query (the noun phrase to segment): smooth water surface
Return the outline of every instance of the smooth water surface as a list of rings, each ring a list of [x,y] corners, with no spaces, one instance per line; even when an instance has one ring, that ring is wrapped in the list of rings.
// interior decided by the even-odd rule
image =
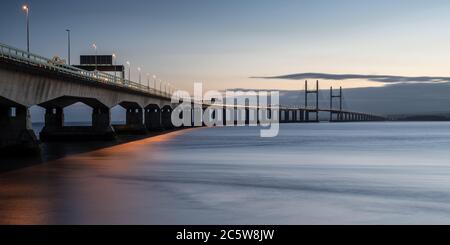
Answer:
[[[7,224],[443,224],[450,224],[450,123],[388,123],[296,124],[282,125],[280,137],[263,139],[259,137],[259,128],[235,127],[189,129],[134,142],[76,155],[18,170],[0,174],[0,223]]]

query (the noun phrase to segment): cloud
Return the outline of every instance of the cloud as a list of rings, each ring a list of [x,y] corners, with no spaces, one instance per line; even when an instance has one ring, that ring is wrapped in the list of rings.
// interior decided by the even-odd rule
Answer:
[[[403,76],[381,75],[373,75],[351,74],[337,74],[315,73],[300,73],[296,74],[293,74],[277,76],[269,77],[253,77],[251,78],[274,79],[283,79],[296,80],[313,79],[336,80],[341,80],[362,79],[371,81],[375,82],[390,83],[441,83],[450,82],[450,77],[435,77],[427,76],[413,77]]]

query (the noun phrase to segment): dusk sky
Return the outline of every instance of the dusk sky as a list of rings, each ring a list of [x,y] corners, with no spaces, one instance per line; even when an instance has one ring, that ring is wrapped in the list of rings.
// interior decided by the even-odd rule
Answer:
[[[91,44],[95,41],[101,54],[118,53],[118,63],[131,61],[133,73],[131,78],[137,79],[137,66],[142,67],[144,75],[150,73],[183,89],[191,90],[193,81],[203,81],[207,89],[243,88],[254,89],[300,89],[303,85],[296,80],[270,79],[251,79],[252,76],[276,76],[297,73],[319,73],[418,76],[448,76],[450,60],[450,14],[450,1],[446,0],[382,0],[376,1],[362,0],[320,1],[292,0],[229,0],[225,1],[201,0],[120,1],[116,0],[90,1],[51,1],[47,0],[23,1],[3,0],[0,12],[0,42],[22,49],[26,48],[25,16],[21,9],[22,4],[29,3],[31,8],[31,52],[48,57],[56,55],[66,58],[67,39],[65,29],[70,28],[72,32],[72,63],[78,63],[80,54],[92,53]],[[346,87],[382,86],[379,82],[356,79],[335,83]],[[329,86],[329,82],[322,82],[324,88]]]

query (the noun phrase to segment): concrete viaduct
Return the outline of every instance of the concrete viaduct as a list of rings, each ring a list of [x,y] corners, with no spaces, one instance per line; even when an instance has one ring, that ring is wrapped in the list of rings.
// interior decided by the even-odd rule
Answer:
[[[38,141],[31,127],[29,108],[35,105],[45,108],[45,125],[40,135],[40,141],[55,140],[65,140],[69,138],[90,139],[114,139],[117,133],[144,133],[148,131],[174,128],[171,121],[171,113],[178,104],[172,104],[170,94],[155,90],[127,80],[104,73],[87,71],[71,66],[59,64],[55,64],[52,60],[7,46],[0,44],[0,149],[17,148],[36,148]],[[382,120],[382,118],[360,113],[326,110],[320,110],[316,108],[279,108],[279,118],[281,123],[298,122],[317,122],[318,118],[311,120],[309,114],[325,111],[338,115],[336,121],[361,121]],[[86,127],[72,127],[64,126],[64,117],[63,108],[78,102],[82,102],[92,108],[92,126]],[[115,105],[119,105],[126,109],[126,124],[112,128],[111,122],[111,115],[110,111]]]

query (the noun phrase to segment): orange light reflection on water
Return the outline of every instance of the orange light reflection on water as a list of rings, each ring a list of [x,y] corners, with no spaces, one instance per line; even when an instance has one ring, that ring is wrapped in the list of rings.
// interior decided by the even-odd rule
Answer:
[[[169,141],[175,137],[194,129],[186,129],[152,137],[85,153],[77,154],[39,165],[3,174],[0,177],[0,224],[51,224],[60,222],[53,219],[52,212],[64,208],[77,207],[80,217],[87,215],[94,209],[101,208],[97,212],[104,213],[104,217],[116,215],[116,210],[120,210],[121,205],[125,205],[122,195],[115,192],[119,186],[119,182],[106,177],[126,173],[136,173],[143,167],[152,166],[144,164],[153,162],[152,157],[158,154],[150,154],[156,148],[155,144]],[[141,165],[136,167],[136,163]]]

